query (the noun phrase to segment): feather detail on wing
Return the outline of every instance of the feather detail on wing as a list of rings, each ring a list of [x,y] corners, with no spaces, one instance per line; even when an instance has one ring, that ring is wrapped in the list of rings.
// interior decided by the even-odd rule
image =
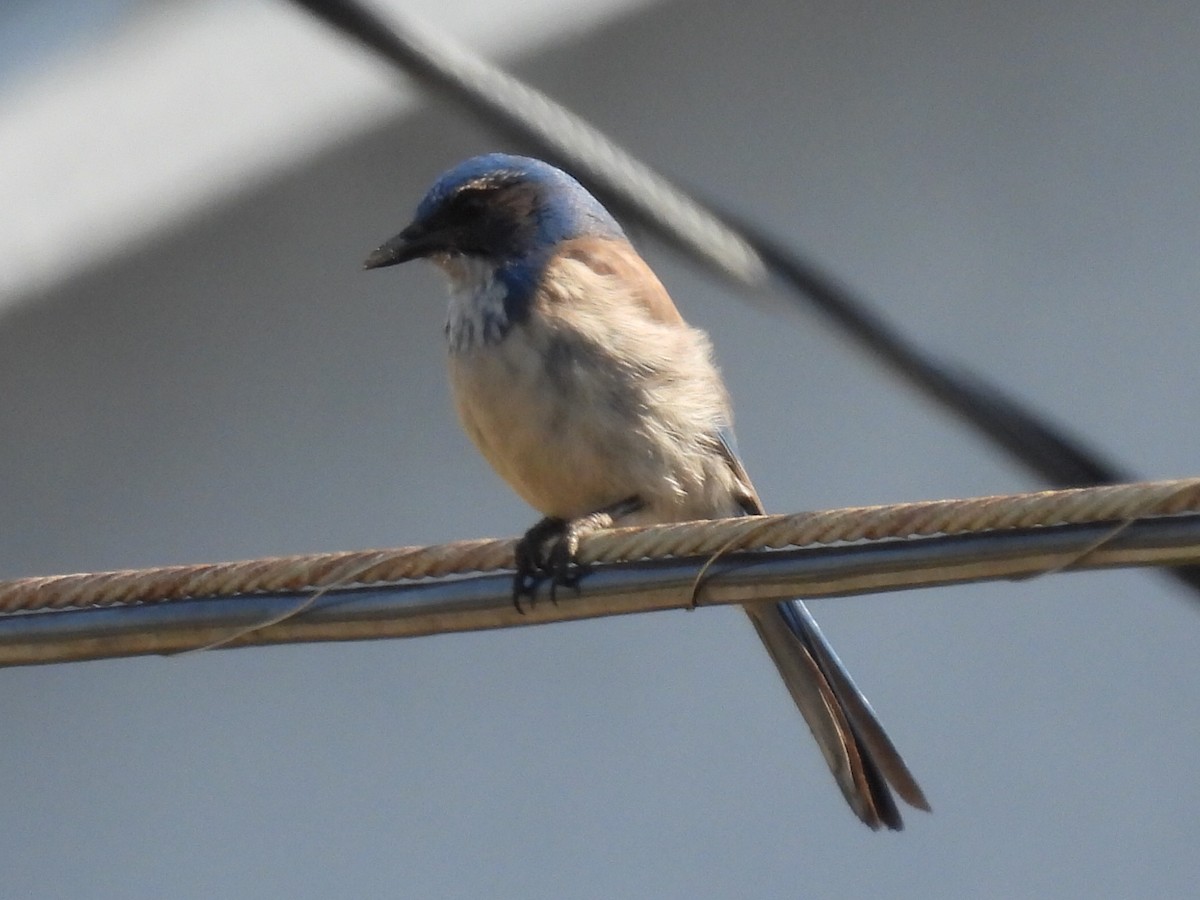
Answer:
[[[582,263],[598,275],[614,279],[629,287],[627,295],[642,307],[652,321],[670,325],[683,325],[684,321],[665,288],[650,267],[629,243],[618,240],[589,237],[562,242],[555,258],[569,259]]]

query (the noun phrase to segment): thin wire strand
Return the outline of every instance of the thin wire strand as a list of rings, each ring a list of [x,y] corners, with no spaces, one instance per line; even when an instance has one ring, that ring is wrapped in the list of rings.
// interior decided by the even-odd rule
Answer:
[[[172,655],[184,655],[217,649],[226,646],[265,628],[280,624],[310,609],[323,597],[333,590],[354,585],[363,572],[368,571],[374,562],[361,562],[357,560],[350,560],[340,570],[336,569],[327,574],[331,583],[318,589],[291,608],[262,620],[233,630],[225,635],[207,642],[199,646],[179,651]]]

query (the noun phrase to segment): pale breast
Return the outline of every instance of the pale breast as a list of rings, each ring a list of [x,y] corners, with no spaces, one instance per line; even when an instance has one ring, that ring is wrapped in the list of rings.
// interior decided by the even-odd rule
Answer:
[[[525,501],[544,515],[574,519],[630,496],[631,474],[626,463],[631,454],[642,455],[639,437],[630,431],[631,418],[622,412],[623,402],[595,365],[571,366],[571,351],[532,327],[514,327],[500,343],[450,355],[450,375],[455,404],[464,429],[488,461]]]
[[[629,287],[629,279],[564,256],[548,264],[536,301],[516,323],[506,319],[492,334],[480,324],[488,310],[505,316],[504,297],[494,280],[470,280],[484,273],[463,268],[450,308],[450,375],[455,403],[464,428],[488,461],[522,498],[542,514],[571,520],[636,496],[645,504],[636,521],[666,521],[734,514],[738,479],[713,437],[730,423],[724,388],[711,361],[706,337],[675,316],[664,316]]]

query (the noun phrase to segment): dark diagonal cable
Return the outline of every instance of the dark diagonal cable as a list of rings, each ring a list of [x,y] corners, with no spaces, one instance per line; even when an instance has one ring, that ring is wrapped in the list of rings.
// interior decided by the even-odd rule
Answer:
[[[1048,420],[1021,406],[1017,401],[966,368],[943,361],[916,347],[851,291],[828,274],[753,225],[730,214],[721,213],[760,254],[766,266],[830,318],[836,326],[897,373],[966,420],[1048,482],[1063,488],[1137,480]]]
[[[760,286],[768,272],[800,294],[893,371],[950,410],[1052,486],[1065,487],[1131,481],[1132,477],[1063,429],[967,368],[941,362],[902,336],[863,300],[795,251],[756,226],[727,213],[713,214],[714,203],[694,199],[614,144],[598,130],[551,99],[459,45],[396,18],[386,20],[356,0],[292,0],[311,13],[384,58],[423,85],[462,106],[498,132],[571,171],[619,215],[638,222],[693,257],[743,285]],[[1171,570],[1180,581],[1200,591],[1200,568],[1188,566]]]

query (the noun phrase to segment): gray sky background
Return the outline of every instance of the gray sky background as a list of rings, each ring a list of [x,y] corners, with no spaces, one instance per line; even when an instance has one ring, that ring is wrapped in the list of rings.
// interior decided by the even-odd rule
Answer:
[[[820,602],[812,608],[923,784],[936,813],[911,813],[904,834],[872,834],[850,815],[753,633],[737,610],[711,610],[408,641],[238,651],[0,671],[0,872],[12,897],[739,897],[1186,896],[1195,892],[1200,722],[1200,603],[1154,572],[1118,572]],[[1147,478],[1195,475],[1200,201],[1200,14],[1193,3],[763,3],[660,3],[515,57],[516,67],[655,163],[795,239],[924,343],[998,380]],[[0,322],[0,573],[4,577],[519,534],[535,518],[480,461],[453,421],[442,366],[443,287],[427,268],[360,273],[360,258],[404,223],[429,181],[458,158],[501,146],[448,109],[419,109],[324,141],[326,148],[171,221],[108,256],[19,297]],[[1041,486],[852,350],[813,317],[751,304],[651,242],[644,250],[690,320],[710,330],[737,409],[740,449],[773,511],[1017,491]]]

